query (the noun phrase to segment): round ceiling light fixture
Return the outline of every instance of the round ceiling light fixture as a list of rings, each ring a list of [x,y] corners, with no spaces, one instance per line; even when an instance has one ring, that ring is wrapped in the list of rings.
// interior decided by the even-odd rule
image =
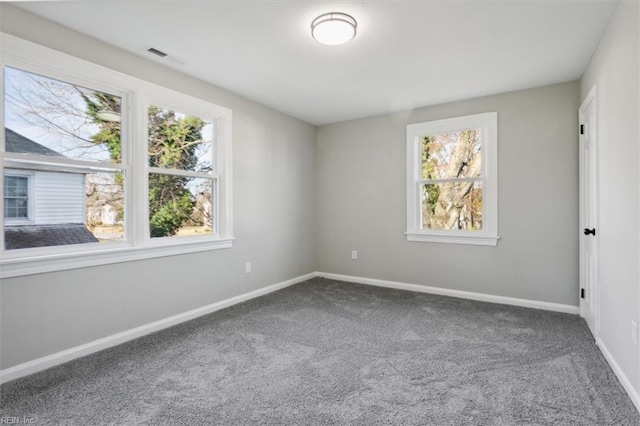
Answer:
[[[321,15],[314,19],[311,25],[311,29],[312,37],[317,41],[326,45],[340,45],[348,42],[354,38],[356,34],[357,24],[356,20],[352,16],[342,13],[336,12],[332,12]]]

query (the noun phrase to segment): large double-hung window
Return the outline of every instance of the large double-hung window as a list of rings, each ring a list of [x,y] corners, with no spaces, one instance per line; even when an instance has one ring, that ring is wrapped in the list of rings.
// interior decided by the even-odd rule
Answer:
[[[140,80],[42,47],[5,34],[2,56],[2,95],[3,107],[1,143],[3,192],[1,248],[3,274],[11,276],[98,264],[230,247],[232,243],[231,198],[231,111],[218,105]]]

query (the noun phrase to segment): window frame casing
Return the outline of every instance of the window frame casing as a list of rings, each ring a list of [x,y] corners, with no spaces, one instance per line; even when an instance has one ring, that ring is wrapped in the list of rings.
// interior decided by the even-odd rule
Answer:
[[[148,191],[149,173],[162,173],[148,166],[148,158],[147,109],[149,105],[153,105],[169,109],[174,111],[212,120],[214,129],[214,141],[212,149],[212,174],[205,178],[214,180],[215,185],[212,189],[212,196],[217,198],[214,203],[212,212],[214,220],[211,238],[222,239],[224,235],[231,235],[232,230],[231,213],[231,176],[220,176],[230,173],[231,167],[230,140],[225,143],[218,143],[220,138],[224,138],[227,133],[230,137],[231,113],[229,109],[229,121],[220,118],[219,114],[226,111],[215,111],[210,108],[214,105],[209,102],[191,98],[187,104],[184,98],[170,93],[166,90],[160,90],[150,87],[144,94],[140,94],[138,107],[145,123],[142,130],[144,131],[143,148],[145,161],[144,176],[139,176],[141,187],[139,191],[143,193],[146,201],[142,208],[144,217],[149,218]],[[209,238],[209,236],[193,236],[150,238],[147,225],[145,229],[146,234],[138,236],[151,246],[164,246],[190,242],[198,243],[202,237]],[[140,133],[137,137],[143,137]]]
[[[71,160],[50,160],[56,163],[72,163],[76,166],[87,166],[87,170],[121,169],[125,175],[124,213],[125,231],[124,241],[105,244],[96,243],[10,250],[4,250],[4,211],[0,212],[3,227],[0,236],[0,267],[3,277],[10,277],[181,254],[233,247],[233,242],[231,145],[232,137],[232,110],[198,98],[136,78],[100,65],[0,32],[0,38],[4,41],[0,46],[0,102],[4,102],[4,70],[7,66],[122,97],[122,126],[121,131],[122,163],[117,165],[97,163],[87,165],[85,161]],[[146,115],[147,98],[160,99],[169,99],[185,111],[196,109],[217,123],[216,152],[219,156],[218,197],[218,234],[173,238],[156,238],[153,242],[148,236],[148,218],[142,212],[148,212],[143,206],[147,201],[144,176],[148,173]],[[20,165],[20,160],[39,160],[29,155],[15,155],[5,152],[4,115],[0,114],[0,187],[4,188],[4,168],[15,168]]]
[[[407,220],[407,227],[406,236],[408,241],[492,246],[496,246],[499,238],[498,231],[498,112],[483,113],[456,117],[412,124],[407,125],[406,134],[407,174],[406,178]],[[483,191],[483,229],[475,231],[461,230],[435,230],[422,228],[422,204],[420,188],[424,181],[421,177],[421,138],[424,136],[466,130],[471,129],[481,129],[482,172],[481,180]]]

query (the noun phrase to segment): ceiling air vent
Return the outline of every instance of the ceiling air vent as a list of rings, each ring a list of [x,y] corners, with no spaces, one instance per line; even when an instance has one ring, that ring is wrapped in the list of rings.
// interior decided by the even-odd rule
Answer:
[[[151,53],[160,57],[166,57],[167,55],[167,54],[163,52],[152,47],[147,50],[147,51]]]

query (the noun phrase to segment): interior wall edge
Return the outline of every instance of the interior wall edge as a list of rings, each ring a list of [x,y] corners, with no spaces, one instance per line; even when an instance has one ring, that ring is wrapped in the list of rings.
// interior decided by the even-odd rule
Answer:
[[[179,324],[267,294],[274,292],[315,277],[317,273],[313,272],[274,284],[243,294],[220,301],[173,316],[144,325],[59,352],[0,370],[0,384],[36,373],[93,353],[101,351],[153,333]]]
[[[325,278],[335,280],[375,286],[438,295],[460,298],[498,304],[503,304],[537,309],[558,312],[579,315],[579,307],[571,305],[509,297],[494,295],[490,294],[465,291],[415,284],[362,277],[321,272],[317,272],[317,276]]]
[[[636,391],[631,382],[620,366],[618,364],[613,356],[603,341],[599,338],[597,342],[597,345],[609,365],[639,412],[640,412],[640,394]]]
[[[640,276],[638,265],[640,250],[638,216],[640,201],[639,149],[640,77],[640,5],[636,2],[620,2],[580,81],[581,100],[585,99],[592,87],[597,84],[598,96],[597,114],[598,136],[598,220],[598,310],[599,314],[598,341],[606,349],[605,356],[625,387],[632,386],[636,395],[640,393],[640,352],[638,348],[636,326],[640,318]],[[637,406],[636,399],[630,394]]]
[[[499,296],[489,294],[461,291],[400,282],[321,272],[312,272],[300,276],[217,302],[122,332],[62,351],[0,370],[0,384],[15,380],[118,345],[179,324],[288,287],[316,277],[320,277],[333,280],[425,293],[447,296],[490,303],[503,304],[570,314],[578,314],[580,309],[576,306]],[[607,352],[608,359],[614,370],[624,384],[623,380],[628,380],[617,366],[612,356]]]

